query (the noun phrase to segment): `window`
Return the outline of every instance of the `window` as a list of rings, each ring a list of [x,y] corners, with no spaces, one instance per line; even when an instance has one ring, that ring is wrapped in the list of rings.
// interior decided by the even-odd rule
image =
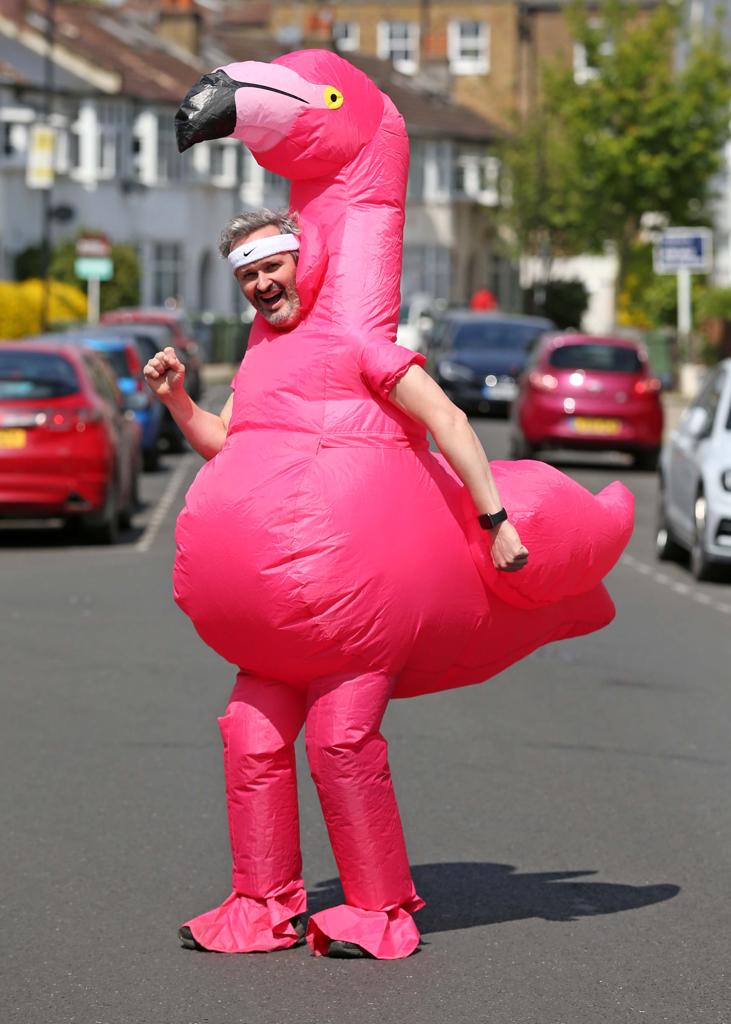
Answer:
[[[231,188],[237,184],[239,165],[239,151],[243,149],[239,142],[225,140],[223,141],[216,141],[209,144],[210,153],[209,179],[211,184],[221,187]]]
[[[426,154],[424,186],[425,197],[432,201],[441,201],[449,199],[451,195],[452,179],[453,144],[449,141],[434,141],[426,144]]]
[[[552,351],[548,361],[550,366],[562,369],[577,369],[624,373],[640,373],[644,367],[638,353],[633,348],[602,344],[561,345]]]
[[[360,42],[360,30],[357,22],[347,21],[335,21],[333,25],[333,40],[338,51],[343,52],[352,52],[358,49]]]
[[[62,397],[78,392],[79,384],[75,369],[67,359],[57,355],[37,352],[0,352],[0,399],[36,399]]]
[[[415,141],[411,143],[407,196],[410,201],[420,201],[424,198],[425,166],[426,148],[424,143],[419,141]]]
[[[518,353],[526,352],[544,328],[533,324],[519,324],[493,319],[482,321],[478,320],[462,323],[457,326],[452,339],[452,346],[457,350],[469,350],[480,348],[501,349]]]
[[[168,113],[157,115],[157,183],[168,183],[181,181],[183,177],[184,164],[178,151],[175,137],[173,120]]]
[[[720,370],[710,372],[698,396],[692,404],[693,408],[698,407],[703,409],[708,414],[709,434],[715,420],[720,400],[723,392],[725,380],[725,372]]]
[[[578,84],[583,84],[598,77],[600,72],[599,65],[601,58],[611,55],[615,49],[612,40],[603,36],[603,29],[601,23],[594,19],[589,24],[589,35],[585,41],[575,43],[573,49],[573,61],[574,81]]]
[[[154,243],[152,249],[152,284],[153,294],[152,301],[154,305],[163,306],[169,298],[177,300],[181,298],[182,271],[182,247],[180,243],[173,242]]]
[[[382,59],[392,60],[395,69],[405,74],[413,74],[418,68],[419,30],[418,23],[402,21],[385,21],[378,24],[378,56]]]
[[[0,109],[0,163],[20,166],[24,163],[26,151],[28,146],[28,126],[36,119],[37,115],[35,111],[26,107],[14,107],[7,105]]]
[[[481,149],[463,148],[458,154],[454,166],[453,188],[455,196],[472,199],[486,206],[499,206],[499,184],[501,164],[498,158],[487,154]]]
[[[105,103],[98,103],[96,109],[97,122],[96,127],[96,171],[98,179],[110,179],[122,173],[122,140],[126,137],[127,123],[126,110],[121,104]]]
[[[490,68],[489,54],[490,32],[489,25],[481,21],[453,19],[448,24],[448,54],[451,73],[457,75],[467,75],[486,74]]]
[[[403,295],[413,295],[417,293],[426,293],[437,299],[449,300],[451,280],[451,254],[448,247],[441,246],[412,245],[404,247],[403,280],[402,285]]]
[[[263,176],[263,205],[275,209],[279,207],[287,206],[289,201],[289,184],[288,180],[272,172],[265,170]]]

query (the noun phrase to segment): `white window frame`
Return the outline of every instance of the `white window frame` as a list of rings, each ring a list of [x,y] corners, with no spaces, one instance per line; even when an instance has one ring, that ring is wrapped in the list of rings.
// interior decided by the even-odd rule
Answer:
[[[573,46],[573,74],[575,83],[581,85],[596,79],[600,73],[599,68],[589,63],[587,49],[585,43],[575,42]],[[614,45],[611,39],[606,39],[599,44],[599,53],[603,56],[610,56],[614,50]],[[589,25],[590,29],[595,31],[601,27],[601,22],[593,18]]]
[[[448,55],[450,72],[455,75],[477,75],[490,73],[490,47],[491,39],[490,26],[487,22],[474,19],[451,19],[448,24]],[[464,27],[477,25],[480,31],[476,37],[463,35]],[[465,49],[480,50],[479,54],[465,55]]]
[[[8,106],[0,107],[0,120],[3,124],[3,131],[7,133],[10,152],[0,152],[0,163],[5,167],[24,167],[27,159],[29,130],[31,124],[37,119],[38,115],[35,110],[25,107]]]
[[[157,145],[158,123],[156,114],[151,110],[141,111],[136,119],[133,130],[137,143],[138,150],[135,159],[135,177],[144,186],[151,187],[157,184]]]
[[[238,152],[242,145],[238,141],[231,139],[219,139],[208,144],[209,154],[209,168],[211,165],[214,148],[218,148],[222,153],[222,165],[221,172],[217,174],[210,173],[210,184],[219,188],[232,188],[236,186],[238,175]]]
[[[153,304],[161,305],[170,298],[182,299],[185,285],[185,251],[183,243],[178,240],[159,240],[152,242],[150,249],[150,264],[149,269]],[[164,294],[162,285],[166,277],[174,279],[177,289],[177,295]],[[172,258],[168,253],[164,257],[160,251],[164,248],[174,249],[174,254]]]
[[[96,186],[97,180],[97,152],[99,125],[95,103],[88,101],[82,101],[79,108],[77,117],[70,130],[78,136],[78,164],[69,168],[69,177],[89,190],[93,190]]]
[[[355,21],[343,20],[338,19],[334,21],[332,30],[333,38],[336,49],[340,52],[354,52],[358,50],[360,45],[360,27],[359,23]],[[345,29],[343,35],[338,35],[338,28]]]
[[[417,71],[419,63],[420,29],[418,22],[400,20],[378,21],[377,32],[377,48],[379,58],[391,61],[395,69],[403,74],[411,75]],[[393,40],[392,35],[395,26],[407,26],[407,36],[403,45],[394,45],[401,40]],[[408,58],[394,58],[393,53],[395,49],[411,51],[412,56]]]

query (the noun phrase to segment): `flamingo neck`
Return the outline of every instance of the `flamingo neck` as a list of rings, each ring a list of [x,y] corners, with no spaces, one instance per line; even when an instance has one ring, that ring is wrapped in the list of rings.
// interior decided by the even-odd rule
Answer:
[[[327,241],[329,260],[321,294],[312,315],[330,321],[335,328],[365,339],[394,340],[398,321],[405,197],[408,168],[408,142],[400,115],[396,114],[403,130],[394,132],[393,118],[385,116],[381,127],[367,147],[333,178],[292,183],[290,205],[301,217],[304,234],[308,223],[315,224]]]

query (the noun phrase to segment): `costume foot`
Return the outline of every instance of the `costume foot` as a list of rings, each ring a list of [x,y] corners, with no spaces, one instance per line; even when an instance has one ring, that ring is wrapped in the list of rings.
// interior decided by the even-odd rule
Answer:
[[[330,942],[326,956],[330,958],[350,959],[353,958],[373,958],[373,956],[360,946],[355,943],[341,940],[334,940]]]
[[[291,923],[297,934],[297,939],[291,948],[299,947],[305,943],[306,925],[301,915],[297,915],[291,919],[290,923]]]
[[[182,948],[199,951],[209,951],[196,940],[189,926],[183,924],[178,931],[178,935]],[[290,948],[295,948],[301,946],[305,941],[306,925],[301,915],[298,915],[291,919],[291,923],[297,935],[297,940]],[[345,942],[343,945],[352,945]]]
[[[188,949],[200,951],[208,951],[201,945],[200,945],[194,937],[190,928],[186,924],[178,929],[178,935],[182,947]]]

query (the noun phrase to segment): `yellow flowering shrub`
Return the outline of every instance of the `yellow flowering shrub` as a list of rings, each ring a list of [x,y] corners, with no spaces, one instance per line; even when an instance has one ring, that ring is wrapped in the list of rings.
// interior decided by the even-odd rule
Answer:
[[[11,339],[39,333],[42,328],[41,324],[44,282],[36,278],[20,282],[0,281],[0,339]],[[47,323],[60,324],[85,320],[87,313],[87,302],[85,293],[76,287],[53,280],[50,283],[47,316]]]

